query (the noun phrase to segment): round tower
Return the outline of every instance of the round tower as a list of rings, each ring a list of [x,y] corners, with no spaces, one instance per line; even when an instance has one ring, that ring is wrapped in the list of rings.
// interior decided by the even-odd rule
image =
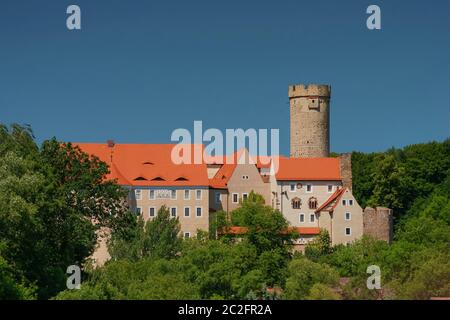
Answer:
[[[290,104],[290,156],[296,158],[302,157],[306,158],[317,157],[329,157],[329,112],[331,89],[330,85],[318,85],[314,84],[306,85],[301,84],[289,86],[288,92]]]

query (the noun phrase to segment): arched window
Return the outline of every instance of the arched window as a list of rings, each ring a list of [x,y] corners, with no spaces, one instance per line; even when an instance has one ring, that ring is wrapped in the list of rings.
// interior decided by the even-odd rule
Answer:
[[[300,209],[301,207],[301,199],[299,198],[293,198],[291,204],[292,202],[292,208],[295,209]]]
[[[317,199],[315,197],[311,197],[308,202],[309,206],[309,209],[317,209],[318,205]]]

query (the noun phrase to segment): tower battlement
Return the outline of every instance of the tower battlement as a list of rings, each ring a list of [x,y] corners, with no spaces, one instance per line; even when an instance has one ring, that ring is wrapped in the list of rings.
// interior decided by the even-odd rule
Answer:
[[[290,99],[294,98],[305,97],[330,97],[331,93],[331,86],[327,85],[310,84],[308,85],[301,84],[298,84],[294,85],[290,85],[288,90],[288,94]]]

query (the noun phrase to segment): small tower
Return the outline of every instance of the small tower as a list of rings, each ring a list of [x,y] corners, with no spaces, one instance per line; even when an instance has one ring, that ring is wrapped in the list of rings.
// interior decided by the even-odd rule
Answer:
[[[331,89],[330,85],[318,85],[314,84],[306,85],[301,84],[289,86],[288,92],[290,103],[290,156],[294,158],[305,157],[305,158],[320,157],[329,157],[329,112]]]

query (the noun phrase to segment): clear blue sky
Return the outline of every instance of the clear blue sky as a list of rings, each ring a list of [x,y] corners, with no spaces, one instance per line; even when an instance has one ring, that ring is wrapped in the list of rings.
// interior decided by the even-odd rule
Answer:
[[[264,1],[260,0],[180,0],[176,1],[110,0],[60,0],[48,1],[2,0],[0,4],[0,122],[8,124],[14,122],[31,124],[39,141],[55,136],[61,141],[103,142],[110,138],[123,143],[168,143],[174,128],[192,128],[194,120],[202,120],[206,128],[280,128],[281,152],[289,152],[289,114],[287,86],[296,83],[324,83],[332,85],[331,146],[333,151],[378,151],[394,146],[444,139],[450,136],[450,0],[423,1],[301,0]],[[66,27],[66,7],[77,3],[82,9],[82,31],[68,31]],[[382,12],[382,31],[369,31],[366,27],[366,7],[371,4],[380,5]]]

